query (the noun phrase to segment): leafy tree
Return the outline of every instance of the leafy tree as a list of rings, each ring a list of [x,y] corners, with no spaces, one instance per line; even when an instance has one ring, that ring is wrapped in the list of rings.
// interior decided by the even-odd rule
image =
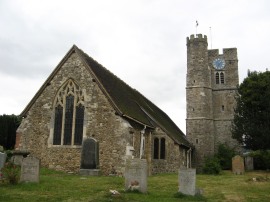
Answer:
[[[236,153],[234,149],[235,148],[231,148],[226,144],[219,144],[218,149],[218,153],[217,151],[216,157],[219,159],[221,168],[224,170],[230,170],[232,167],[232,159],[235,155]]]
[[[265,150],[270,149],[270,84],[270,72],[268,71],[262,73],[258,72],[249,72],[248,76],[241,84],[238,89],[237,104],[233,123],[232,136],[246,147],[246,148],[254,150]]]
[[[16,131],[21,122],[19,117],[15,115],[7,115],[3,114],[5,115],[0,115],[0,145],[4,146],[5,149],[13,149],[15,144],[16,136]]]

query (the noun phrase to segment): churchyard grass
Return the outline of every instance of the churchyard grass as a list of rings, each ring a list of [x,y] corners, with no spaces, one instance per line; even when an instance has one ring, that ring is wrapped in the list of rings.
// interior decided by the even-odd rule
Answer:
[[[54,171],[42,168],[40,174],[40,183],[20,183],[16,185],[10,185],[0,181],[0,201],[25,201],[29,202],[36,201],[80,201],[101,202],[109,201],[146,202],[150,201],[161,202],[192,201],[270,201],[270,172],[247,172],[243,175],[235,175],[228,171],[223,171],[221,175],[197,175],[197,187],[203,189],[203,196],[188,197],[177,193],[178,189],[178,174],[161,174],[148,177],[148,193],[124,192],[124,178],[120,177],[96,177],[86,177],[73,174],[68,174],[61,172]],[[116,190],[120,192],[120,195],[112,195],[108,190]]]

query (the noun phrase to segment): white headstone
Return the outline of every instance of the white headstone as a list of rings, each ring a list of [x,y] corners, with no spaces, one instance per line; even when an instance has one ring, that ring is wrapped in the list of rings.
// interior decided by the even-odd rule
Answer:
[[[179,192],[184,193],[182,194],[190,195],[194,196],[196,193],[196,169],[192,169],[182,168],[179,171]]]
[[[146,193],[147,191],[147,164],[146,159],[127,159],[126,163],[125,172],[125,189],[128,190],[137,190],[143,193]]]
[[[22,160],[21,169],[21,176],[20,181],[23,182],[39,182],[40,163],[40,160],[37,158],[30,156],[28,156]]]

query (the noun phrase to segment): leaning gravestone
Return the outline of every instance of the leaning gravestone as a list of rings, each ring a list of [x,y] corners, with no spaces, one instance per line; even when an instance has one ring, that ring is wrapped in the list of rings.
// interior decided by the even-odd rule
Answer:
[[[80,174],[83,175],[99,175],[99,171],[98,167],[99,163],[99,147],[98,142],[91,138],[89,138],[84,140],[82,146],[81,159]]]
[[[146,193],[147,191],[147,164],[146,159],[127,159],[126,163],[125,172],[125,189],[128,190],[134,191],[137,190],[143,193]]]
[[[179,192],[180,192],[186,195],[190,195],[194,196],[196,193],[196,169],[194,169],[180,168],[179,173]]]
[[[242,157],[238,155],[232,158],[232,171],[233,173],[238,175],[240,174],[244,174],[244,161]]]
[[[22,160],[21,169],[21,174],[20,181],[23,182],[39,182],[40,163],[40,160],[38,158],[30,156],[28,156]]]

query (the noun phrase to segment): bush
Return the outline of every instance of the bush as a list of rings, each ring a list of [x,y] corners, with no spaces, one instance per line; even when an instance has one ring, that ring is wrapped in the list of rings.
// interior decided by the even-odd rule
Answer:
[[[206,174],[216,174],[214,175],[220,174],[221,170],[220,162],[218,158],[214,156],[210,157],[207,157],[205,160],[203,169],[203,173]]]
[[[270,169],[270,150],[262,151],[264,150],[258,150],[253,152],[249,155],[253,157],[254,161],[254,169],[259,170],[265,170]]]
[[[219,159],[221,168],[224,170],[231,170],[232,166],[232,159],[235,155],[236,154],[234,150],[235,149],[230,148],[228,145],[224,144],[219,144],[218,149],[217,158]]]
[[[1,169],[3,177],[11,184],[17,184],[19,182],[20,170],[20,166],[18,166],[11,162],[6,162],[3,168]]]

